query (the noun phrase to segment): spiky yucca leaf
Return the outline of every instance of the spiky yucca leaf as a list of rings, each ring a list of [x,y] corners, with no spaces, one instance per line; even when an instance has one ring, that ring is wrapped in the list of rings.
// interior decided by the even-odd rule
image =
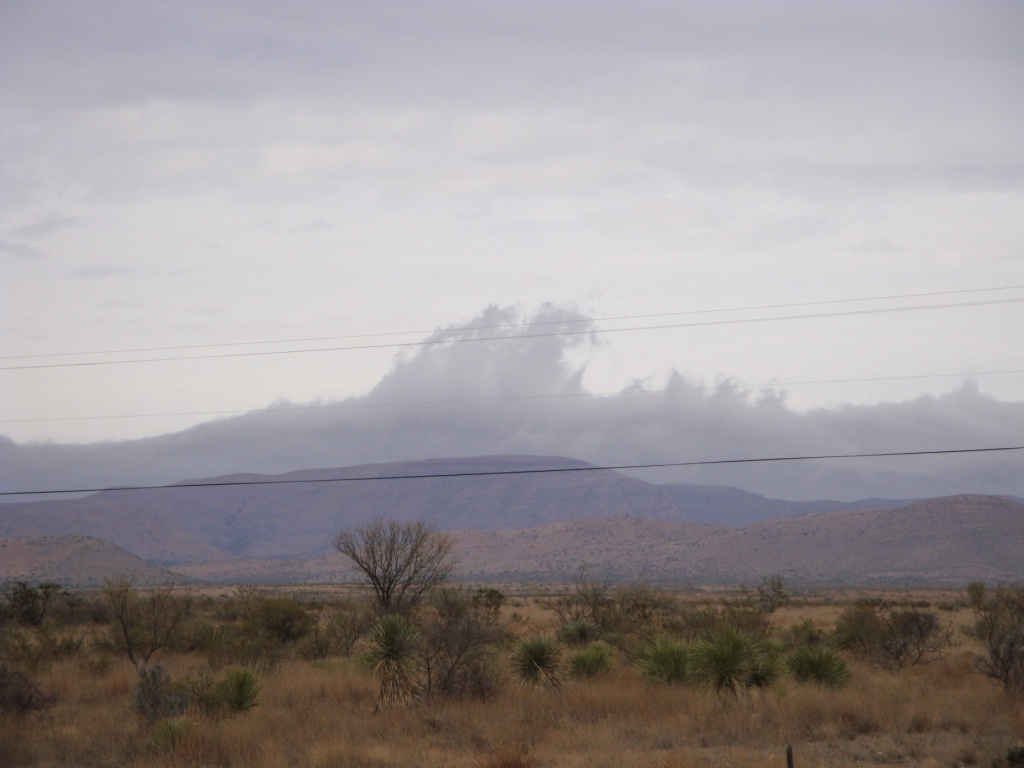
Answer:
[[[561,649],[553,639],[542,636],[523,638],[513,655],[513,666],[521,682],[557,688],[561,685],[562,661]]]
[[[229,711],[236,713],[245,712],[259,705],[258,695],[262,688],[256,676],[251,670],[244,668],[237,668],[228,671],[224,678],[219,681],[216,686],[216,695]]]
[[[690,650],[686,645],[667,638],[663,638],[658,640],[642,652],[640,659],[640,670],[643,677],[649,681],[672,685],[686,683],[688,679]]]
[[[410,703],[416,696],[416,684],[414,670],[414,646],[417,636],[414,627],[401,616],[392,614],[381,617],[371,630],[366,650],[362,657],[363,661],[380,679],[381,688],[376,711]]]
[[[850,679],[850,673],[847,664],[836,650],[823,646],[805,646],[792,651],[787,660],[788,665],[795,678],[800,682],[811,682],[823,687],[840,688],[846,685]]]
[[[751,672],[755,662],[755,643],[750,637],[731,628],[722,628],[695,645],[691,658],[692,669],[696,678],[718,692],[735,694],[745,689],[750,683]]]
[[[780,644],[770,643],[756,644],[753,649],[748,678],[748,683],[751,687],[760,688],[768,688],[776,684],[782,676],[784,669],[783,649]]]

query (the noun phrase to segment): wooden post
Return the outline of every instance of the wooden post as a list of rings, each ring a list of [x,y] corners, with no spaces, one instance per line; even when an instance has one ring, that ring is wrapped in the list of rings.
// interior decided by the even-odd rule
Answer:
[[[786,758],[787,768],[794,768],[793,748],[791,744],[786,744]]]

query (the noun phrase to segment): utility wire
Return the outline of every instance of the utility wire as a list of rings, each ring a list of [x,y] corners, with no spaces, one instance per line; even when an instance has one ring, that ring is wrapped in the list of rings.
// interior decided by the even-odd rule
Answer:
[[[465,327],[457,330],[492,330],[502,328],[517,328],[590,322],[603,322],[718,313],[772,309],[786,309],[800,307],[912,298],[917,298],[1013,290],[1022,289],[1024,285],[1009,286],[856,298],[825,300],[808,302],[683,311],[649,314],[628,315],[570,320],[535,321],[519,323]],[[296,343],[434,333],[440,329],[429,329],[281,339],[183,345],[51,353],[41,353],[7,356],[0,356],[0,360],[9,360],[48,357],[60,357],[148,352],[289,343]]]
[[[0,496],[54,495],[59,494],[181,489],[250,486],[389,481],[403,480],[553,474],[564,473],[722,465],[860,458],[878,458],[1003,452],[1024,450],[1024,445],[1016,446],[941,450],[787,456],[621,465],[550,468],[515,470],[497,470],[476,472],[426,473],[421,474],[273,480],[197,482],[142,486],[121,486],[71,489],[15,491],[0,492]]]
[[[493,341],[504,341],[543,338],[684,328],[770,322],[830,317],[853,316],[1019,303],[1024,302],[1024,298],[1014,298],[955,303],[951,303],[819,313],[812,313],[754,318],[705,321],[605,329],[592,329],[509,336],[489,336],[466,338],[432,339],[412,342],[401,342],[298,349],[225,353],[210,355],[188,355],[127,360],[113,360],[34,364],[0,367],[0,371],[102,366],[192,360],[201,360],[252,357],[406,347],[422,347],[448,344]]]
[[[252,414],[259,414],[311,410],[459,404],[493,402],[602,397],[625,395],[644,395],[669,393],[768,388],[788,386],[909,380],[1024,373],[1024,368],[960,373],[930,374],[895,376],[772,382],[756,384],[727,384],[684,387],[668,387],[657,389],[642,389],[599,392],[563,393],[474,398],[453,398],[447,399],[344,403],[309,405],[291,405],[262,408],[177,412],[14,419],[0,419],[1,424],[144,418]]]

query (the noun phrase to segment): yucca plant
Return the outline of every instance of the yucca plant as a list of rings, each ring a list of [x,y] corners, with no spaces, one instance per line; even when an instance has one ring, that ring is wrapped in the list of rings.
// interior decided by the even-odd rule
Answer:
[[[676,684],[684,684],[688,681],[690,649],[686,645],[667,638],[663,638],[656,641],[642,652],[640,658],[640,673],[648,681],[671,685]]]
[[[731,628],[726,627],[716,631],[712,635],[696,644],[691,655],[691,668],[696,678],[719,693],[737,694],[746,688],[751,682],[751,674],[756,663],[754,642],[750,637]]]
[[[784,654],[782,645],[770,643],[755,644],[751,658],[748,679],[748,683],[751,687],[760,688],[768,688],[776,684],[782,676],[784,669]]]
[[[596,640],[600,637],[600,632],[597,626],[583,619],[579,619],[565,624],[559,629],[559,635],[564,642],[571,644],[577,644],[582,645]]]
[[[232,713],[241,713],[250,710],[259,705],[258,695],[262,689],[257,677],[252,671],[246,668],[237,668],[228,671],[224,678],[217,683],[215,690],[217,699]]]
[[[553,688],[557,688],[561,685],[562,659],[561,649],[553,639],[541,635],[523,639],[514,652],[512,661],[516,673],[521,682]]]
[[[414,647],[417,637],[416,629],[405,619],[395,613],[380,618],[370,632],[366,650],[362,656],[362,660],[380,680],[381,688],[375,711],[408,704],[416,697],[416,683],[414,669]]]
[[[613,659],[614,655],[613,649],[608,644],[601,641],[597,641],[590,644],[583,650],[573,655],[570,660],[570,674],[577,679],[597,677],[609,673],[614,667]]]
[[[175,751],[183,745],[188,738],[192,730],[192,723],[183,717],[158,721],[154,726],[148,743],[153,750],[166,752]]]
[[[823,687],[841,688],[851,680],[848,665],[836,650],[823,646],[803,646],[793,651],[786,660],[790,670],[799,682],[816,684]]]

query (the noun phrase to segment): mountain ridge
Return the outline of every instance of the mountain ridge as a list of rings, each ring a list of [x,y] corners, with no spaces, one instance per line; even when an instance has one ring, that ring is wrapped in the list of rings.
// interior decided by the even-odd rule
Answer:
[[[504,455],[426,460],[299,470],[278,475],[234,474],[184,481],[168,488],[101,492],[71,500],[0,504],[0,536],[59,535],[97,536],[157,564],[168,564],[233,558],[310,556],[328,552],[333,532],[385,515],[403,520],[424,519],[443,529],[486,530],[522,529],[580,517],[633,517],[680,522],[743,524],[771,517],[836,509],[892,506],[907,500],[825,501],[795,502],[771,499],[728,486],[658,485],[610,470],[597,469],[581,472],[547,472],[554,469],[595,467],[589,463],[565,457]],[[362,478],[469,473],[479,476],[441,477],[376,482]],[[184,484],[201,486],[240,481],[269,481],[255,486],[177,487]],[[483,474],[527,471],[535,474]]]

